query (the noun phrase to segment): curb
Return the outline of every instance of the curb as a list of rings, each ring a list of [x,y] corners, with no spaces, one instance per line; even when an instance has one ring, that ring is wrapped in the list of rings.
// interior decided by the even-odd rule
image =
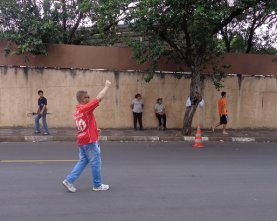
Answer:
[[[195,141],[195,137],[193,136],[185,136],[183,137],[184,141]],[[202,137],[202,141],[209,141],[209,138],[207,137]]]
[[[253,137],[232,137],[232,141],[235,142],[255,142],[255,138]]]
[[[8,136],[4,137],[0,137],[0,142],[24,142],[25,141],[24,136],[19,137],[13,136]]]
[[[49,141],[53,141],[53,136],[24,136],[24,140],[27,142],[38,142]]]
[[[129,142],[152,141],[150,142],[164,141],[162,142],[173,141],[180,141],[195,142],[195,136],[160,136],[162,137],[156,136],[99,136],[99,141],[112,141]],[[0,137],[0,142],[40,142],[57,141],[76,142],[76,136],[63,136],[59,135],[55,136],[37,136],[39,135],[33,136],[10,136]],[[277,137],[267,138],[269,137],[222,137],[202,137],[202,141],[207,142],[207,141],[228,142],[277,142]]]

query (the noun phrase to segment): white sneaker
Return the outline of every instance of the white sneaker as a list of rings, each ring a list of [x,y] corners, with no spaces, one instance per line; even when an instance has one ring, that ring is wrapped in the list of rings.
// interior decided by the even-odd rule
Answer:
[[[74,185],[70,183],[66,180],[65,179],[62,183],[67,190],[74,193],[75,192],[78,190],[73,186]]]
[[[96,191],[107,191],[109,189],[109,185],[102,184],[98,187],[93,187],[93,189],[91,190]]]

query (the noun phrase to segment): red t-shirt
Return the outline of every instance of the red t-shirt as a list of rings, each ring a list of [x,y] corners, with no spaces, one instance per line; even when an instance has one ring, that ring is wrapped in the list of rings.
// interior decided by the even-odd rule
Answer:
[[[77,105],[76,107],[76,111],[74,115],[74,119],[78,130],[77,144],[81,146],[87,144],[98,141],[98,134],[97,127],[93,112],[95,108],[99,106],[99,101],[98,99],[94,99],[89,102],[89,103],[82,105]]]

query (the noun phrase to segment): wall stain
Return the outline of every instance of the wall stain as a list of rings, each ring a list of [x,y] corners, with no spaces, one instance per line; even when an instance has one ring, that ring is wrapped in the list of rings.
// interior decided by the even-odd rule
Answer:
[[[23,67],[23,73],[26,80],[27,82],[28,80],[29,72],[29,68],[27,67]]]
[[[116,86],[117,91],[119,88],[119,72],[118,71],[114,71],[114,75]]]
[[[157,74],[161,79],[165,79],[165,73],[163,72],[159,72],[161,73],[157,73]]]
[[[8,72],[8,67],[6,66],[0,68],[3,69],[3,72],[5,76]]]
[[[77,74],[77,70],[75,69],[70,69],[69,72],[72,78],[76,78]]]
[[[172,98],[172,103],[175,103],[176,101],[176,97],[174,95]]]
[[[262,110],[263,108],[264,104],[263,106],[264,101],[263,94],[262,95]]]
[[[239,89],[239,93],[240,93],[243,79],[243,76],[240,74],[237,75]]]
[[[114,75],[115,81],[116,89],[119,90],[119,75],[120,75],[118,71],[114,71]],[[120,93],[116,93],[116,99],[115,97],[116,106],[118,107],[119,102],[118,95]]]
[[[36,72],[40,74],[43,74],[45,69],[43,68],[35,68]]]

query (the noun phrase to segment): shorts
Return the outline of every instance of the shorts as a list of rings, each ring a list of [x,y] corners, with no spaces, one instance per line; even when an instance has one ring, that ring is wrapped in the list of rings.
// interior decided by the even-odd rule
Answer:
[[[222,115],[220,118],[220,124],[227,124],[228,120],[228,119],[227,115]]]

